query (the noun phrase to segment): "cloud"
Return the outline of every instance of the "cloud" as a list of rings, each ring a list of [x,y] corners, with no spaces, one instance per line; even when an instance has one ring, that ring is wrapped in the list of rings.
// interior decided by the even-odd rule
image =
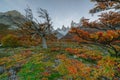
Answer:
[[[7,6],[9,6],[6,8],[11,9],[20,9],[24,7],[25,7],[25,6],[27,2],[26,0],[4,0],[2,3]]]
[[[76,1],[72,0],[1,0],[0,5],[1,9],[0,7],[0,11],[5,11],[12,10],[14,9],[19,11],[23,14],[25,14],[25,11],[24,10],[27,6],[28,5],[30,6],[33,12],[35,18],[37,18],[37,16],[38,16],[36,12],[37,12],[37,8],[43,8],[48,10],[48,12],[50,15],[52,19],[53,23],[53,25],[55,28],[62,27],[62,25],[69,26],[70,26],[72,20],[76,22],[79,22],[80,18],[84,16],[87,18],[91,18],[92,20],[95,19],[95,15],[93,19],[88,13],[90,7],[91,9],[91,5],[89,1],[87,0],[84,1],[84,0],[83,1],[77,0]],[[85,8],[84,10],[82,9]]]
[[[79,21],[81,17],[79,14],[75,13],[71,14],[73,15],[69,14],[65,16],[60,16],[62,17],[58,16],[53,17],[54,25],[54,27],[55,29],[59,27],[63,27],[61,26],[64,25],[67,27],[68,25],[70,28],[71,22],[73,19],[75,22],[79,22]],[[79,16],[79,17],[78,18],[78,16]]]

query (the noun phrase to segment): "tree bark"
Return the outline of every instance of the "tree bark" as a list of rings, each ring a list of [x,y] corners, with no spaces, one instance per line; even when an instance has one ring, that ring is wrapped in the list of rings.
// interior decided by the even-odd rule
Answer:
[[[42,37],[42,47],[46,49],[47,49],[47,46],[45,37]]]

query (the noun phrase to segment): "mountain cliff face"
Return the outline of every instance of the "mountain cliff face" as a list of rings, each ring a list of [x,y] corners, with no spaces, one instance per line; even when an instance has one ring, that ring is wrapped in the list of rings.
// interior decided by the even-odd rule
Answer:
[[[18,26],[18,24],[22,23],[26,20],[25,17],[26,16],[24,16],[19,12],[15,10],[11,10],[13,11],[3,12],[5,13],[1,12],[0,13],[0,24],[8,25],[12,28],[17,28]]]

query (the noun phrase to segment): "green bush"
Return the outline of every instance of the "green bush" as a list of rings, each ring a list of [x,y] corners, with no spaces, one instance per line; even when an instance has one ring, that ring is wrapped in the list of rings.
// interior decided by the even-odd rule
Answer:
[[[6,36],[2,38],[1,42],[3,47],[14,47],[12,48],[20,46],[20,42],[17,36],[9,34],[9,35]]]

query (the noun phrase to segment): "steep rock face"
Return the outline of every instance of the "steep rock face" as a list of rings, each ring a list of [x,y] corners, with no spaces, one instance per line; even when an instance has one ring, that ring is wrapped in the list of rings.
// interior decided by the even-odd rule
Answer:
[[[0,15],[0,23],[3,24],[8,25],[12,28],[14,28],[18,27],[19,24],[24,22],[26,20],[25,17],[26,16],[24,16],[19,12],[15,10],[11,10],[13,11],[3,12],[5,13],[1,12]]]

